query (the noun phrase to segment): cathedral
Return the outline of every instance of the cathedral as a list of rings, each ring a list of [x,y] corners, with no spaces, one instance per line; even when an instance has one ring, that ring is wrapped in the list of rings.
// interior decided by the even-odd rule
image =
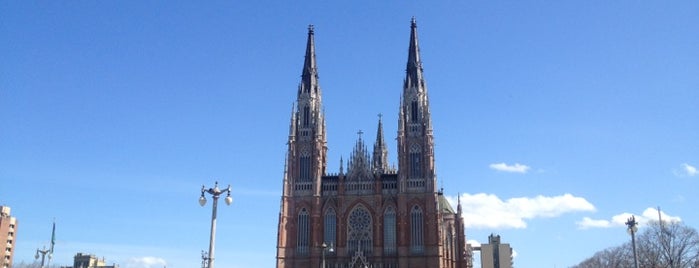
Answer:
[[[411,24],[408,58],[398,114],[397,147],[398,168],[389,166],[382,122],[379,118],[375,141],[371,153],[360,135],[344,167],[342,158],[338,172],[327,172],[327,153],[326,124],[316,62],[313,26],[309,26],[305,58],[295,106],[291,115],[278,226],[277,268],[314,267],[353,268],[357,267],[380,268],[461,268],[472,267],[471,251],[466,241],[460,203],[455,211],[437,187],[434,158],[434,142],[427,88],[420,59],[416,22],[413,17]]]

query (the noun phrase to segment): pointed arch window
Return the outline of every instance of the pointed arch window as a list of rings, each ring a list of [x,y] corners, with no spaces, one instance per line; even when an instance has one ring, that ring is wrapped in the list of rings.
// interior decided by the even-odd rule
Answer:
[[[335,211],[333,208],[329,208],[326,212],[324,219],[324,238],[323,242],[327,245],[337,245],[336,240],[336,225],[337,219]]]
[[[297,228],[298,226],[297,235],[297,253],[301,255],[306,255],[309,253],[310,237],[310,229],[309,214],[305,207],[298,213]]]
[[[307,182],[311,181],[311,157],[309,152],[304,150],[301,154],[299,166],[300,177],[299,181],[303,182]]]
[[[415,178],[420,178],[422,177],[421,170],[422,161],[421,160],[422,156],[420,146],[416,144],[413,144],[410,149],[409,157],[410,165],[410,177]]]
[[[310,123],[310,109],[308,106],[304,106],[303,109],[302,122],[302,126],[304,127],[308,127]]]
[[[361,250],[365,256],[371,256],[373,245],[372,217],[368,210],[362,206],[358,206],[349,214],[348,221],[348,241],[347,246],[348,250],[348,254],[352,255]]]
[[[411,103],[410,114],[410,118],[412,123],[417,123],[418,121],[419,110],[418,109],[418,104],[417,100],[413,100]]]
[[[424,249],[424,240],[423,221],[424,223],[423,216],[423,212],[419,206],[415,205],[412,209],[410,213],[410,221],[411,233],[410,240],[411,252],[416,253],[423,253]]]
[[[389,207],[385,210],[383,219],[385,220],[383,226],[384,228],[384,239],[383,243],[384,247],[384,254],[391,255],[396,253],[396,246],[397,242],[396,237],[396,213],[394,207]]]

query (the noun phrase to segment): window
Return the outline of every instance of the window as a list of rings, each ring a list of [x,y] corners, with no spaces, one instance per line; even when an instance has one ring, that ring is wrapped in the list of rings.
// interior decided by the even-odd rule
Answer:
[[[308,106],[304,106],[303,110],[302,125],[303,127],[307,127],[309,126],[310,116],[310,110]]]
[[[388,207],[384,213],[384,254],[396,254],[396,213],[394,207]]]
[[[365,256],[370,256],[372,251],[373,246],[372,239],[373,235],[372,226],[372,218],[370,213],[362,206],[357,206],[350,214],[348,218],[348,251],[349,255],[354,255],[356,252],[361,250]]]
[[[299,181],[303,182],[307,182],[311,181],[311,159],[310,154],[306,151],[305,151],[301,154],[300,161],[300,179]]]
[[[304,207],[298,215],[297,228],[298,226],[297,241],[297,250],[298,254],[302,255],[306,255],[309,253],[310,237],[310,232],[309,215],[307,210]]]
[[[410,177],[413,178],[420,178],[422,177],[421,170],[421,156],[422,158],[420,147],[416,144],[411,147],[409,155],[410,167]]]
[[[410,115],[411,123],[417,123],[418,121],[418,104],[416,100],[413,100],[411,103]]]
[[[422,253],[424,244],[423,221],[423,215],[422,211],[419,206],[415,205],[412,209],[410,215],[410,223],[411,233],[410,239],[411,251],[414,253]]]
[[[324,219],[324,241],[322,241],[328,245],[329,247],[332,243],[332,245],[336,245],[336,220],[337,222],[336,214],[333,208],[329,208],[326,212]]]

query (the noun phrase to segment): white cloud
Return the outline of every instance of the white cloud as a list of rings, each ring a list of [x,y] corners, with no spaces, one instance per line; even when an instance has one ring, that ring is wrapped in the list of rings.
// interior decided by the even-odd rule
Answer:
[[[584,217],[581,221],[577,222],[578,227],[581,229],[598,228],[606,228],[611,227],[611,222],[607,220],[598,220],[592,219],[588,217]]]
[[[602,228],[618,227],[625,226],[626,221],[633,215],[640,226],[644,226],[650,221],[658,221],[659,218],[657,209],[651,207],[644,210],[641,215],[634,215],[630,213],[622,213],[612,216],[611,220],[600,220],[592,219],[588,217],[584,217],[582,220],[577,222],[578,227],[579,229]],[[681,221],[681,218],[677,216],[671,216],[662,211],[660,212],[663,222],[677,222]]]
[[[683,170],[687,176],[694,176],[698,174],[699,174],[699,172],[696,167],[690,165],[686,163],[685,162],[682,166]]]
[[[595,207],[585,199],[568,194],[550,197],[544,196],[511,198],[504,201],[492,194],[479,193],[477,194],[462,194],[460,200],[462,205],[464,222],[466,227],[473,228],[526,228],[527,224],[525,220],[537,218],[548,218],[557,217],[563,214],[578,211],[595,211]],[[456,206],[456,198],[452,197],[447,198]]]
[[[529,166],[524,165],[517,163],[513,165],[508,165],[505,163],[496,163],[488,165],[490,168],[498,171],[514,173],[523,173],[521,174],[527,173],[530,168]]]
[[[473,247],[480,247],[481,245],[481,243],[479,241],[475,240],[467,240],[467,244],[469,244]]]
[[[657,221],[659,219],[658,210],[655,208],[650,207],[652,208],[648,208],[642,213],[643,219],[642,217],[643,223],[646,223],[651,220]],[[680,222],[681,218],[678,216],[671,216],[662,211],[660,211],[661,217],[664,223],[665,222]]]
[[[158,268],[165,267],[167,266],[167,262],[163,259],[162,258],[146,256],[147,257],[143,257],[133,258],[129,259],[126,268]]]
[[[678,169],[673,169],[672,171],[675,176],[680,177],[692,177],[698,175],[699,175],[699,171],[696,167],[691,165],[687,163],[682,163]]]

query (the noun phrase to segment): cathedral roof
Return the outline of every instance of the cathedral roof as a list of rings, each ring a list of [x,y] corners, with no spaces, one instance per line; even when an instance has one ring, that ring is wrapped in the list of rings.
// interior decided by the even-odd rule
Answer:
[[[439,207],[440,211],[444,213],[448,213],[455,214],[455,212],[454,210],[444,195],[440,193],[441,194],[438,194],[439,203]]]

